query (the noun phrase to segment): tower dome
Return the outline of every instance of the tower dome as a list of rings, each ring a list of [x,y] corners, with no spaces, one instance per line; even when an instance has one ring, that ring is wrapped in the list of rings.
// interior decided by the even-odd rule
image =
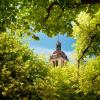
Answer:
[[[68,59],[66,55],[61,49],[61,42],[59,41],[57,41],[56,46],[56,50],[54,51],[50,57],[50,61],[52,62],[53,66],[63,66],[66,61],[67,63]]]

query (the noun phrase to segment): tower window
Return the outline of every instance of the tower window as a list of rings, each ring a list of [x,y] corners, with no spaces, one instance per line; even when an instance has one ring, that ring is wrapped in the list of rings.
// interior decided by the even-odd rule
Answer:
[[[53,60],[53,66],[55,66],[55,62]]]
[[[56,66],[58,66],[58,61],[56,59]]]

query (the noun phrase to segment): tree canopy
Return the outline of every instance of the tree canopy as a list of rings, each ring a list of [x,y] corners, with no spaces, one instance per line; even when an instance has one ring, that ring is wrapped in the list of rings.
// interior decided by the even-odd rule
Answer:
[[[63,34],[67,33],[67,34],[71,35],[72,31],[72,23],[70,22],[74,21],[77,16],[81,11],[85,11],[91,14],[91,16],[99,10],[100,6],[98,3],[100,1],[96,0],[60,0],[3,0],[1,1],[0,12],[0,31],[2,31],[6,30],[6,27],[8,27],[15,31],[16,29],[19,33],[19,31],[22,33],[26,33],[30,34],[30,33],[34,32],[38,32],[41,31],[45,33],[49,36],[53,36],[59,33]],[[31,29],[31,32],[30,31]]]
[[[0,99],[13,100],[48,100],[86,100],[84,99],[91,100],[100,100],[100,7],[99,0],[0,0]],[[42,32],[46,34],[51,37],[56,35],[60,33],[61,34],[66,34],[76,40],[75,46],[75,50],[77,57],[77,64],[74,61],[73,64],[69,62],[63,68],[57,67],[59,68],[53,68],[51,64],[45,62],[43,57],[40,61],[38,55],[37,55],[25,45],[20,37],[24,37],[26,35],[30,36],[38,41],[40,39],[34,34],[38,32]],[[78,64],[78,69],[77,67]]]
[[[7,0],[3,0],[2,2],[1,0],[0,13],[0,32],[4,32],[8,30],[9,31],[15,34],[22,36],[26,34],[37,40],[39,40],[39,37],[38,37],[34,34],[41,31],[51,37],[56,35],[60,33],[61,34],[67,34],[67,36],[70,36],[76,39],[76,49],[78,57],[78,59],[79,63],[81,59],[87,56],[83,56],[87,53],[90,57],[90,55],[98,55],[100,50],[99,42],[100,42],[99,34],[100,30],[100,5],[98,0],[68,0],[70,1],[66,0],[11,0],[13,1]],[[88,54],[87,52],[88,50]]]
[[[73,23],[73,35],[76,40],[76,44],[75,45],[77,53],[78,58],[79,62],[82,58],[87,58],[87,56],[90,57],[96,56],[100,55],[100,10],[98,11],[97,11],[91,18],[90,13],[88,13],[84,12],[84,11],[80,13],[76,19],[78,21],[75,23]]]

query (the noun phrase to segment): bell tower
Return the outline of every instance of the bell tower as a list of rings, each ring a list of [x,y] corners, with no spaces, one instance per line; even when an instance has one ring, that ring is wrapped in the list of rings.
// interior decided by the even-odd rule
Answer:
[[[61,44],[59,40],[58,40],[56,44],[56,50],[61,50]]]
[[[61,42],[58,40],[56,44],[56,49],[50,57],[50,61],[54,67],[61,66],[63,66],[66,61],[67,63],[68,59],[66,55],[61,49]]]

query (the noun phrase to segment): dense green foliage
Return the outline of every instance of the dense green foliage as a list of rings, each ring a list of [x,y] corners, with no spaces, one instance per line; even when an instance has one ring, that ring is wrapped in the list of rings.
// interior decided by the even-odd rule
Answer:
[[[71,21],[74,21],[78,14],[82,11],[84,11],[90,13],[91,15],[97,12],[100,8],[100,4],[96,3],[91,3],[91,1],[89,0],[1,0],[0,3],[0,32],[6,30],[6,27],[11,28],[13,32],[17,31],[16,32],[18,35],[20,31],[21,35],[22,33],[26,33],[29,35],[34,33],[35,32],[39,32],[41,31],[49,36],[53,36],[58,34],[59,33],[63,34],[68,33],[66,34],[71,35],[72,31],[72,26]],[[86,4],[86,1],[90,1],[90,3]],[[94,0],[97,1],[99,0]]]
[[[91,3],[91,0],[0,0],[0,100],[38,100],[100,100],[100,4],[96,3]],[[20,36],[24,37],[27,34],[38,41],[40,38],[33,34],[41,31],[51,37],[58,34],[58,33],[65,34],[74,38],[76,41],[75,45],[76,59],[78,63],[78,68],[76,63],[71,64],[69,63],[62,68],[58,67],[54,68],[50,64],[45,62],[43,59],[39,59],[39,56],[34,54],[32,50],[31,50],[26,46],[22,44],[24,44],[19,37]],[[97,1],[99,0],[95,0],[93,2]]]
[[[73,35],[76,40],[76,44],[75,45],[78,56],[78,58],[80,58],[85,49],[89,49],[85,52],[84,56],[86,57],[87,55],[91,56],[95,55],[96,56],[100,54],[100,44],[99,46],[100,42],[100,8],[93,16],[92,18],[90,15],[90,13],[88,13],[84,12],[84,11],[80,13],[76,19],[78,23],[79,24],[75,23],[72,24],[74,24],[73,27]]]
[[[27,96],[29,98],[32,92],[34,94],[35,90],[30,88],[32,88],[33,81],[35,81],[37,77],[38,78],[44,79],[48,72],[48,69],[44,66],[46,66],[44,62],[42,61],[38,61],[38,57],[37,59],[36,55],[33,55],[32,51],[27,48],[29,47],[23,46],[22,47],[22,43],[19,42],[20,40],[11,34],[2,33],[1,35],[0,33],[0,96],[1,98],[4,97],[7,99],[8,99],[12,97],[14,98],[12,99],[19,98]]]
[[[2,33],[1,35],[0,33],[0,99],[13,100],[19,99],[24,100],[34,100],[32,99],[39,100],[74,100],[85,100],[85,98],[87,98],[86,100],[93,100],[100,99],[100,56],[98,56],[95,58],[89,60],[87,64],[85,64],[81,65],[81,67],[79,71],[80,72],[80,76],[78,76],[77,72],[78,70],[76,65],[74,64],[67,64],[65,67],[61,68],[60,67],[54,68],[49,65],[51,64],[48,64],[41,60],[38,60],[38,59],[37,55],[34,55],[31,50],[29,50],[27,46],[23,46],[19,39],[15,36],[11,35],[13,34]]]

